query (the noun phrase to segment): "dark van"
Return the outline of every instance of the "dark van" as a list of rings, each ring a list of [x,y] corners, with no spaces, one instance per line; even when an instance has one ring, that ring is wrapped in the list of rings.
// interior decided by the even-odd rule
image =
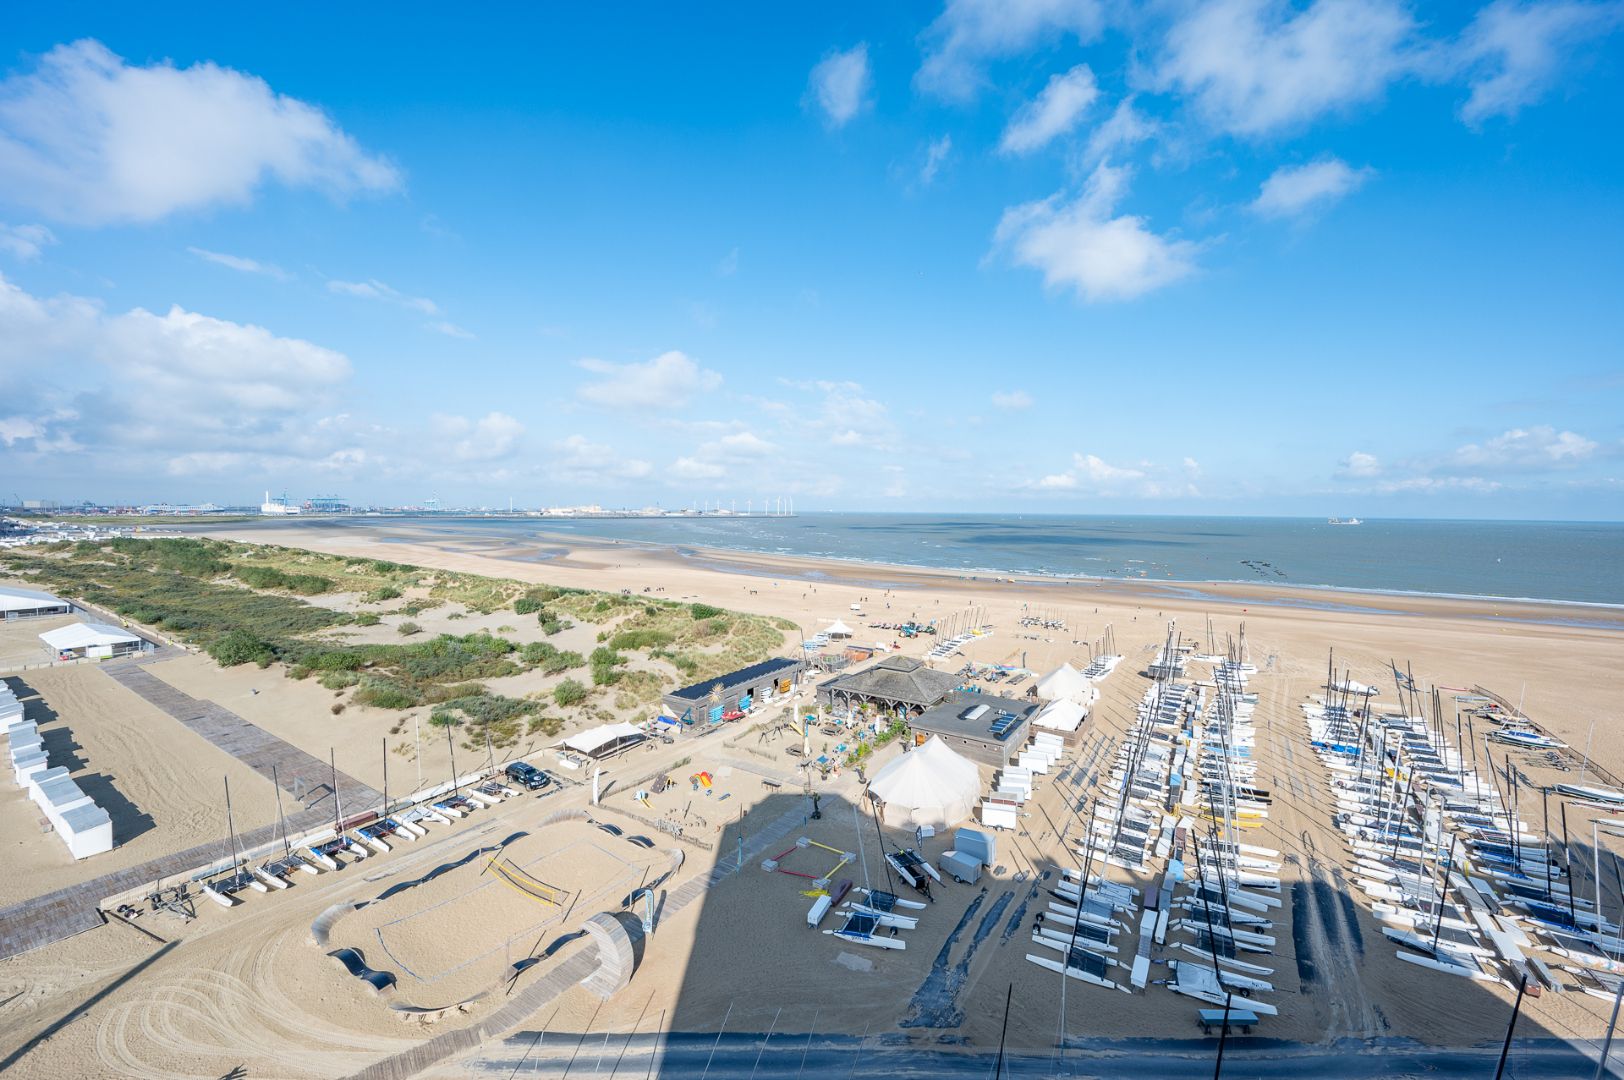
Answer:
[[[506,768],[506,776],[511,780],[529,790],[537,790],[545,787],[551,782],[551,778],[548,774],[528,763],[521,761],[516,761],[509,764]]]

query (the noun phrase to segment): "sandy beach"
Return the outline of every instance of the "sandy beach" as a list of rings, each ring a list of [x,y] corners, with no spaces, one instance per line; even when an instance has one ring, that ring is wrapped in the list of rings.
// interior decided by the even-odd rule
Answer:
[[[855,810],[862,789],[851,771],[818,783],[824,817],[812,822],[786,738],[750,728],[640,748],[608,764],[609,796],[591,812],[621,835],[580,822],[541,824],[590,801],[583,779],[509,801],[335,874],[297,875],[288,892],[251,896],[230,912],[206,904],[192,923],[142,916],[163,945],[117,923],[0,963],[0,1057],[13,1075],[219,1076],[240,1065],[252,1077],[342,1077],[472,1023],[496,1024],[506,992],[486,993],[524,956],[545,957],[512,980],[517,992],[538,985],[585,946],[572,936],[595,910],[616,910],[629,882],[681,850],[681,871],[660,886],[663,905],[692,881],[698,897],[663,910],[629,987],[605,1002],[578,986],[417,1073],[428,1076],[508,1073],[534,1032],[612,1049],[661,1031],[842,1038],[870,1047],[986,1051],[997,1046],[1006,991],[1024,1005],[1010,1017],[1011,1046],[1051,1049],[1060,1015],[1056,975],[1027,962],[1031,923],[1060,867],[1077,865],[1078,802],[1108,765],[1149,682],[1138,674],[1175,621],[1186,635],[1204,639],[1209,615],[1220,647],[1243,629],[1254,664],[1262,758],[1281,797],[1256,840],[1288,854],[1282,887],[1305,884],[1300,908],[1289,901],[1274,917],[1279,941],[1268,1037],[1325,1048],[1339,1039],[1460,1047],[1493,1044],[1503,1032],[1513,994],[1503,986],[1467,982],[1399,963],[1362,895],[1348,892],[1343,845],[1326,818],[1327,780],[1309,751],[1298,705],[1322,688],[1329,649],[1355,678],[1391,689],[1390,661],[1429,686],[1493,689],[1576,747],[1598,720],[1592,760],[1624,773],[1624,748],[1613,732],[1623,634],[1604,610],[1418,598],[1323,595],[1226,585],[1223,602],[1129,584],[1051,584],[595,543],[543,551],[492,542],[413,538],[384,525],[375,534],[314,529],[222,530],[220,535],[557,585],[664,596],[789,618],[808,636],[838,616],[858,626],[858,642],[893,643],[863,621],[970,617],[995,628],[951,663],[1015,664],[1040,672],[1067,660],[1083,663],[1108,629],[1126,660],[1103,684],[1071,784],[1043,783],[1018,833],[1002,836],[999,863],[977,886],[944,885],[901,951],[856,948],[806,929],[804,880],[761,871],[758,862],[806,837],[861,858],[843,874],[879,881],[875,823]],[[238,763],[143,704],[92,666],[30,673],[28,681],[155,827],[104,859],[139,859],[151,846],[199,842],[221,832],[212,789]],[[387,757],[393,791],[450,771],[441,741],[422,747],[399,713],[359,708],[331,713],[332,691],[249,665],[224,670],[199,654],[152,663],[153,675],[201,700],[212,701],[378,788]],[[1072,1039],[1193,1038],[1193,1003],[1156,986],[1131,995],[1072,983],[1062,1023]],[[1606,1021],[1606,1002],[1574,992],[1525,1001],[1519,1035],[1532,1039],[1595,1038]],[[4,895],[15,898],[107,869],[73,866],[8,812],[5,837],[36,876],[11,880]],[[588,903],[561,915],[482,873],[490,848],[516,833],[515,861]],[[376,995],[312,942],[311,922],[337,904],[365,905],[336,922],[328,948],[358,947],[372,967],[400,971],[395,990]],[[241,779],[238,824],[275,817],[274,793],[251,773]],[[1040,609],[1066,620],[1065,632],[1022,628],[1022,611]],[[443,1006],[479,998],[427,1025],[396,1006]],[[464,860],[461,866],[381,901],[383,890]],[[533,1058],[534,1075],[557,1075],[563,1068],[546,1051]],[[685,822],[682,843],[651,828],[657,818]],[[664,773],[674,786],[644,802],[635,795]],[[688,781],[700,769],[715,777],[708,795]],[[902,654],[922,654],[927,641],[898,641]],[[922,845],[933,858],[950,844],[945,835]],[[905,832],[885,830],[890,845],[915,843]],[[642,833],[657,843],[651,852],[625,839]]]

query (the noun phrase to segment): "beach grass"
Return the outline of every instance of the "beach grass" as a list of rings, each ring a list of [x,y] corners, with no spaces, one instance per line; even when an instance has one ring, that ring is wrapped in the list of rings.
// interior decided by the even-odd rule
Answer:
[[[783,648],[786,620],[640,596],[558,588],[352,556],[338,556],[282,547],[190,538],[115,538],[0,553],[0,567],[49,589],[89,602],[200,648],[223,666],[280,664],[290,679],[313,678],[352,704],[390,711],[429,706],[437,723],[462,729],[472,744],[510,745],[526,732],[553,734],[564,721],[539,715],[544,701],[598,715],[647,709],[675,682],[707,679],[766,658]],[[332,640],[333,629],[376,626],[386,614],[413,616],[447,604],[486,614],[506,609],[536,618],[549,635],[577,622],[601,626],[600,645],[590,657],[540,641],[521,645],[497,633],[417,635],[408,621],[395,624],[405,641],[368,644]],[[554,677],[582,668],[589,671],[530,698],[511,698],[492,692],[484,683],[533,670]],[[351,597],[359,612],[310,603],[308,597]],[[375,608],[398,598],[406,601],[396,610]]]

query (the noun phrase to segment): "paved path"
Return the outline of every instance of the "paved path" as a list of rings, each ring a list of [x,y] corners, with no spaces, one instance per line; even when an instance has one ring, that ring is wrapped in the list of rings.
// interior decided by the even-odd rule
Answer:
[[[145,665],[168,658],[174,653],[161,649],[153,654],[105,663],[100,670],[226,752],[270,778],[273,763],[283,787],[291,792],[322,788],[323,796],[288,817],[289,833],[309,831],[334,818],[329,766],[218,705],[185,695],[145,670]],[[96,904],[102,899],[160,879],[186,873],[226,855],[224,838],[217,842],[179,851],[0,909],[0,960],[103,925]],[[378,807],[382,801],[381,793],[340,772],[337,783],[346,815]],[[249,850],[278,838],[279,826],[271,825],[238,834],[239,848]]]

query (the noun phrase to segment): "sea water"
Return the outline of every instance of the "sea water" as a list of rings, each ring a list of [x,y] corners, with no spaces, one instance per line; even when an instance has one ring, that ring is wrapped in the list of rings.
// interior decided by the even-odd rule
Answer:
[[[335,525],[400,524],[454,536],[544,541],[548,535],[579,535],[666,546],[694,554],[705,548],[924,567],[1000,575],[1134,579],[1150,582],[1237,582],[1420,594],[1499,597],[1624,606],[1624,523],[1371,520],[1356,526],[1332,526],[1323,519],[1223,517],[912,514],[830,512],[785,517],[695,516],[656,518],[511,519],[439,515],[326,519]],[[284,523],[308,528],[316,520]]]

